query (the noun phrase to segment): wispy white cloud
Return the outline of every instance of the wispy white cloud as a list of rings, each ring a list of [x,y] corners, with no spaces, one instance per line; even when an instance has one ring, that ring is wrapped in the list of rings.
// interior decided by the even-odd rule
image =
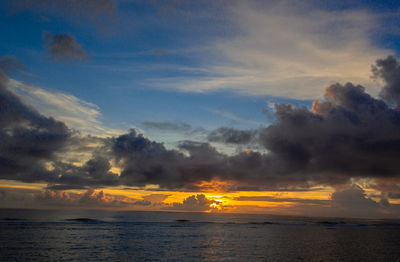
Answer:
[[[205,66],[212,74],[206,77],[198,76],[163,79],[158,82],[161,86],[179,89],[190,92],[203,92],[223,89],[227,89],[249,95],[267,95],[300,99],[313,99],[320,96],[325,87],[336,82],[345,82],[349,81],[365,85],[370,93],[377,94],[378,84],[371,79],[370,66],[378,59],[393,53],[393,51],[378,47],[373,42],[373,33],[379,26],[379,17],[371,12],[361,10],[329,11],[317,9],[303,2],[279,1],[256,3],[250,3],[246,1],[235,5],[232,9],[232,17],[238,32],[234,37],[226,39],[220,39],[214,43],[213,62]]]
[[[69,127],[80,131],[84,133],[107,136],[121,134],[123,131],[106,127],[101,120],[102,115],[98,106],[69,94],[56,91],[50,91],[34,86],[26,84],[16,80],[11,79],[9,85],[12,90],[16,93],[28,104],[34,107],[41,113],[47,116],[50,116],[66,123]]]

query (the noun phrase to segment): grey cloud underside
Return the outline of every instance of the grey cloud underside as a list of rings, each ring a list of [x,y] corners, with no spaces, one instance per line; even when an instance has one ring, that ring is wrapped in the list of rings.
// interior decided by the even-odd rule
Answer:
[[[220,142],[230,144],[249,144],[257,141],[257,131],[255,130],[237,130],[232,128],[222,127],[221,127],[209,133],[207,139],[211,142]]]
[[[74,185],[57,185],[49,184],[45,189],[51,190],[53,191],[58,190],[56,191],[60,190],[60,191],[76,189],[85,189],[85,187],[84,186]]]
[[[5,179],[11,179],[29,182],[42,180],[47,181],[53,181],[55,176],[44,167],[44,161],[52,158],[55,151],[62,148],[70,137],[71,133],[64,123],[58,121],[52,118],[48,118],[41,115],[34,109],[26,105],[16,96],[8,90],[7,86],[8,78],[0,69],[0,178]]]
[[[375,66],[372,66],[372,70],[374,75],[374,77],[383,79],[386,84],[381,90],[380,95],[384,100],[391,104],[396,106],[400,106],[399,102],[400,100],[400,68],[399,61],[395,57],[391,56],[385,59],[381,59],[377,61]]]
[[[61,122],[45,117],[26,105],[16,96],[7,89],[7,77],[1,73],[0,116],[1,129],[0,166],[0,177],[28,182],[39,181],[51,183],[52,187],[73,186],[85,186],[98,187],[112,185],[143,186],[156,183],[162,189],[187,190],[201,190],[200,182],[215,179],[235,181],[224,190],[274,190],[308,188],[319,185],[336,185],[348,183],[351,178],[370,178],[381,181],[390,180],[399,185],[400,163],[400,111],[393,105],[398,103],[394,95],[390,102],[372,97],[364,91],[363,87],[348,83],[344,85],[336,84],[327,88],[324,101],[313,101],[313,112],[306,108],[280,104],[276,105],[276,122],[266,128],[255,131],[244,131],[222,128],[216,130],[213,139],[221,142],[238,144],[255,141],[266,149],[267,153],[250,151],[229,155],[219,152],[210,144],[201,142],[185,141],[179,144],[177,149],[167,149],[163,144],[151,140],[133,130],[120,136],[109,138],[97,138],[102,143],[94,151],[91,159],[80,167],[64,161],[62,152],[69,152],[65,149],[82,142],[85,138],[78,138]],[[386,82],[384,89],[387,93],[394,92],[398,86],[394,80],[395,76],[387,77],[390,72],[399,72],[399,66],[395,58],[389,57],[376,63],[374,72]],[[110,171],[112,160],[122,171],[120,176]],[[384,65],[394,59],[395,63],[389,69]],[[52,163],[53,169],[45,168],[45,161]]]
[[[89,56],[85,52],[81,45],[79,45],[75,38],[71,35],[67,34],[55,34],[53,35],[45,31],[44,36],[44,47],[46,48],[49,58],[56,60],[84,60]]]
[[[85,142],[92,142],[98,140],[90,137],[80,137],[63,123],[52,118],[43,116],[33,108],[27,105],[17,96],[9,90],[7,86],[9,80],[2,70],[4,67],[0,69],[0,179],[16,180],[26,182],[47,182],[53,184],[53,186],[73,186],[78,187],[92,184],[95,185],[113,185],[118,184],[117,180],[118,176],[107,171],[110,167],[108,159],[106,159],[99,153],[91,160],[81,167],[63,162],[63,158],[70,148],[78,148],[82,149]]]
[[[238,130],[233,128],[225,127],[221,127],[217,129],[210,131],[204,129],[200,127],[194,127],[188,123],[176,122],[144,122],[142,124],[145,129],[152,130],[156,130],[160,131],[169,132],[181,133],[187,136],[194,135],[206,135],[207,141],[212,142],[217,142],[229,144],[248,144],[256,142],[257,138],[257,130]]]

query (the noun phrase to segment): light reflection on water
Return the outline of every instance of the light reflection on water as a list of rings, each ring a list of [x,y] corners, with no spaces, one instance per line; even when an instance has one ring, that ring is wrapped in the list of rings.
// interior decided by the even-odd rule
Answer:
[[[382,221],[340,221],[340,223],[326,222],[320,223],[314,219],[274,217],[269,216],[204,214],[197,213],[97,212],[20,211],[2,210],[0,218],[18,218],[26,220],[0,220],[0,261],[209,261],[400,261],[400,227],[396,224],[382,224]],[[98,220],[65,220],[82,217],[92,218]]]

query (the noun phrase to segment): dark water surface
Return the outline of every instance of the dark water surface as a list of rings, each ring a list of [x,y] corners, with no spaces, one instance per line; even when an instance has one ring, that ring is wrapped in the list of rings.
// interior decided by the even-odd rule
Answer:
[[[45,211],[0,209],[0,261],[400,261],[400,224],[396,221],[319,219],[254,215],[190,213],[133,212],[77,211]]]

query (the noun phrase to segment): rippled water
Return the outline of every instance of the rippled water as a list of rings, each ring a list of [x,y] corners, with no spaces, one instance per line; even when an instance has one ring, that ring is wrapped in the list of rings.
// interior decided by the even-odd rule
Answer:
[[[49,211],[15,210],[0,210],[0,261],[400,261],[400,225],[393,221],[351,220],[334,220],[252,215],[187,213],[139,212]]]

